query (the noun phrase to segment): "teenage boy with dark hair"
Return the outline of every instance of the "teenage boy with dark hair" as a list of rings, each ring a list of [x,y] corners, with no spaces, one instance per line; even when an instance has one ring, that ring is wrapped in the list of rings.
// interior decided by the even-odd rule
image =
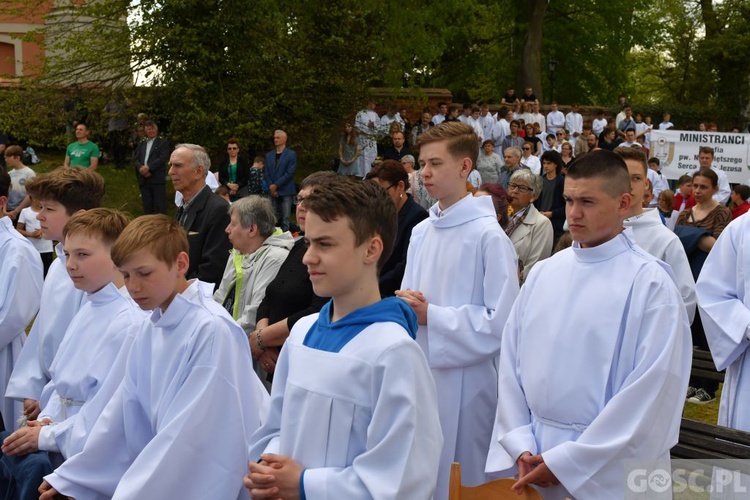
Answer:
[[[415,313],[399,298],[380,299],[378,270],[388,258],[395,240],[397,218],[394,204],[384,189],[371,182],[339,177],[314,189],[304,200],[307,213],[305,239],[309,246],[304,258],[316,294],[333,298],[316,314],[297,321],[282,350],[276,367],[270,415],[262,428],[255,435],[249,452],[250,472],[243,480],[253,499],[278,498],[329,498],[428,499],[434,494],[442,438],[439,425],[434,383],[422,352],[413,339],[417,329]]]

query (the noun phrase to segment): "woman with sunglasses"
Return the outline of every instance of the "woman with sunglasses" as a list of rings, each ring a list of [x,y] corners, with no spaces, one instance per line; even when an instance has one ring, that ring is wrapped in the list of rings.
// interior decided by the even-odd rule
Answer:
[[[247,186],[248,188],[249,172],[250,166],[247,160],[239,156],[240,150],[237,139],[232,138],[227,140],[227,156],[220,165],[218,170],[219,174],[219,181],[220,185],[225,186],[229,192],[230,201],[234,201],[248,195]]]

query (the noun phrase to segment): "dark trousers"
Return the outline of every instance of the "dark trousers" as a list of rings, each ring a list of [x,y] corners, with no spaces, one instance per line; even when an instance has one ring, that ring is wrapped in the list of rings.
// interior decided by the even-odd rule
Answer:
[[[10,500],[35,500],[39,498],[38,488],[42,484],[44,476],[53,473],[53,468],[47,452],[40,451],[22,456],[8,456],[3,454],[0,458],[0,497]],[[6,431],[0,434],[0,440],[4,440],[11,433]]]
[[[706,351],[710,351],[700,315],[696,312],[695,318],[691,327],[692,338],[694,347]],[[691,375],[689,385],[696,388],[702,388],[712,396],[715,396],[716,391],[718,390],[719,382],[716,380]]]
[[[54,259],[54,252],[47,252],[45,253],[41,253],[40,255],[42,260],[43,266],[43,274],[46,279],[46,277],[47,273]]]
[[[139,186],[141,194],[144,211],[145,214],[166,214],[166,184],[145,184],[140,186]]]
[[[109,131],[109,151],[111,155],[111,160],[118,169],[125,168],[126,164],[127,144],[127,131]]]

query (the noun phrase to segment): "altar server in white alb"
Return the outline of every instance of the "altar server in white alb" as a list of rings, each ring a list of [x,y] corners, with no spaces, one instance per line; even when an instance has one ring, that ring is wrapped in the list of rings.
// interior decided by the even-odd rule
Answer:
[[[94,423],[123,378],[125,363],[133,340],[145,316],[120,288],[124,285],[122,277],[110,258],[111,246],[128,223],[127,218],[115,210],[104,208],[96,208],[75,216],[69,220],[64,229],[67,270],[77,289],[82,290],[87,294],[87,301],[72,320],[50,369],[52,379],[45,388],[41,399],[42,411],[37,421],[31,421],[13,433],[2,433],[3,443],[2,473],[0,479],[0,491],[8,491],[13,483],[21,499],[38,498],[38,489],[44,477],[65,459],[81,451]]]
[[[268,408],[268,394],[253,372],[249,347],[245,334],[222,307],[212,300],[213,285],[184,279],[189,265],[187,235],[176,221],[164,215],[146,215],[131,222],[112,248],[112,259],[122,273],[130,296],[144,310],[154,310],[136,336],[126,363],[124,379],[96,422],[83,449],[45,478],[40,499],[53,499],[57,493],[80,500],[114,498],[208,498],[225,499],[248,498],[242,484],[250,435],[257,430]]]
[[[26,335],[24,330],[39,309],[43,278],[42,263],[39,254],[29,242],[15,230],[9,217],[0,217],[0,398],[4,395],[8,378],[21,351]],[[15,421],[23,411],[21,404],[10,399],[0,399],[1,404],[0,408],[6,429],[13,429]],[[10,177],[0,168],[0,215],[4,211],[10,188]]]
[[[696,306],[695,284],[688,259],[679,237],[664,225],[657,209],[653,208],[643,209],[643,202],[647,189],[647,156],[641,147],[631,147],[629,148],[617,148],[615,152],[626,162],[630,176],[632,201],[626,218],[623,224],[632,231],[632,236],[637,245],[658,259],[669,264],[677,280],[676,283],[686,307],[689,323],[693,322]]]
[[[566,214],[574,245],[535,265],[520,292],[503,335],[499,382],[503,396],[497,414],[491,449],[487,461],[487,471],[520,478],[513,488],[529,484],[542,488],[545,498],[616,499],[626,497],[626,471],[628,460],[669,461],[669,451],[677,441],[691,364],[692,346],[686,310],[668,267],[637,246],[622,226],[631,202],[629,173],[622,159],[613,152],[601,150],[589,153],[570,164],[565,181]]]
[[[402,289],[396,293],[416,311],[419,325],[417,340],[425,353],[437,386],[440,421],[445,441],[440,463],[440,472],[435,498],[447,499],[451,462],[461,462],[463,483],[474,485],[486,481],[484,469],[499,391],[501,397],[506,389],[497,386],[497,359],[500,349],[502,331],[519,288],[516,253],[510,240],[499,225],[491,197],[472,197],[466,190],[466,180],[478,156],[477,139],[470,126],[451,122],[433,128],[419,136],[421,173],[426,189],[438,201],[429,211],[429,218],[415,227],[411,237]]]
[[[726,370],[717,424],[750,432],[750,357],[747,352],[750,341],[750,216],[743,215],[728,225],[718,238],[706,260],[696,285],[698,305],[712,356],[718,370]]]
[[[12,373],[5,396],[24,403],[24,415],[30,420],[35,420],[40,410],[39,403],[44,386],[50,381],[50,368],[58,348],[73,317],[77,313],[85,299],[83,291],[76,289],[65,268],[66,261],[63,244],[59,243],[55,249],[57,256],[50,267],[42,289],[40,309]],[[100,206],[104,195],[104,182],[102,177],[91,169],[75,167],[66,169],[60,169],[35,177],[26,184],[27,193],[40,202],[42,208],[36,218],[40,220],[42,238],[57,241],[63,241],[62,230],[68,219],[77,213]]]
[[[417,327],[415,313],[399,298],[380,299],[378,270],[388,258],[395,240],[397,213],[388,193],[375,183],[339,177],[314,189],[303,201],[307,213],[305,239],[309,247],[304,259],[316,295],[333,298],[318,313],[297,321],[281,352],[275,373],[271,407],[267,422],[255,435],[249,451],[250,471],[244,482],[254,500],[265,499],[431,499],[434,492],[442,443],[434,382],[421,349],[413,340]]]

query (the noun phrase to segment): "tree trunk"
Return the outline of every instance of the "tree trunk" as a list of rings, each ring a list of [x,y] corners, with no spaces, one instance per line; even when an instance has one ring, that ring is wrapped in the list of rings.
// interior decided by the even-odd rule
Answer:
[[[522,58],[516,86],[518,95],[522,95],[524,87],[532,87],[537,97],[541,103],[543,99],[542,70],[542,52],[543,30],[544,19],[547,7],[547,0],[527,0],[527,7],[530,18],[528,30],[525,39],[522,54]]]

